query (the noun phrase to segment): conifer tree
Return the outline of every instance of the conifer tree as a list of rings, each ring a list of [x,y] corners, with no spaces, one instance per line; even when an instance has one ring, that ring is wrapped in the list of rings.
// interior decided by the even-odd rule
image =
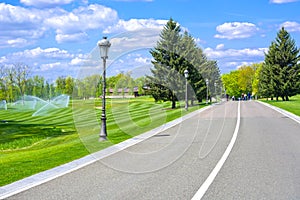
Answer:
[[[176,108],[176,101],[184,99],[185,89],[185,82],[184,71],[188,69],[188,98],[192,104],[194,100],[202,101],[206,95],[206,84],[204,80],[205,75],[210,76],[214,76],[214,78],[220,87],[221,82],[219,69],[215,61],[208,61],[201,48],[198,48],[194,38],[186,32],[182,34],[180,30],[180,26],[172,19],[170,19],[165,26],[160,35],[160,39],[157,43],[156,47],[150,51],[154,59],[152,63],[154,66],[152,70],[152,76],[147,76],[147,82],[151,89],[151,93],[155,100],[172,101],[172,108]]]
[[[263,68],[261,72],[260,81],[260,87],[261,89],[267,97],[276,97],[277,101],[279,96],[284,100],[289,100],[289,97],[293,96],[299,93],[300,81],[300,71],[299,58],[299,49],[296,47],[295,42],[291,37],[289,33],[282,27],[278,33],[276,39],[271,44],[268,52],[265,56],[265,62]]]
[[[172,109],[176,107],[176,101],[178,101],[178,97],[182,96],[183,89],[184,77],[179,73],[184,71],[183,66],[184,59],[178,54],[180,50],[180,43],[181,37],[180,32],[181,30],[179,25],[172,19],[170,19],[165,26],[160,35],[160,39],[157,43],[157,45],[154,49],[150,51],[154,59],[151,63],[155,66],[152,70],[152,76],[148,76],[148,81],[151,89],[151,93],[155,100],[161,100],[166,101],[170,100],[172,103]]]

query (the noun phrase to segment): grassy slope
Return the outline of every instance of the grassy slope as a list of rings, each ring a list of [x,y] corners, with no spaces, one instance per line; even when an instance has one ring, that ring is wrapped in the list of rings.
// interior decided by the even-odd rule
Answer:
[[[274,106],[281,108],[297,115],[300,116],[300,95],[296,95],[298,96],[291,97],[290,100],[291,101],[277,101],[273,100],[273,101],[268,100],[263,100],[263,102],[268,103]]]
[[[168,102],[155,104],[151,98],[139,98],[128,100],[108,100],[107,107],[107,127],[110,141],[98,143],[99,122],[101,110],[97,109],[97,113],[94,116],[95,107],[99,107],[102,103],[91,101],[74,101],[75,108],[69,108],[61,109],[51,112],[48,116],[36,117],[32,117],[32,111],[28,111],[20,112],[16,110],[10,109],[6,111],[0,109],[0,185],[4,185],[39,172],[46,170],[84,156],[92,152],[100,150],[109,146],[120,142],[177,118],[187,113],[181,109],[169,109],[170,105]],[[196,110],[200,106],[196,106],[189,109],[189,112]],[[74,114],[75,125],[73,119]]]

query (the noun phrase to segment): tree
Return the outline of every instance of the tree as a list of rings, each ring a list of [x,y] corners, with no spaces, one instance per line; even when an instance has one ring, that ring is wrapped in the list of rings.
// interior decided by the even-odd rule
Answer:
[[[165,26],[160,35],[160,38],[155,48],[150,51],[151,54],[154,59],[152,62],[155,68],[151,69],[152,75],[147,77],[148,82],[150,86],[152,95],[156,101],[161,100],[166,101],[170,100],[172,103],[171,107],[173,110],[176,106],[176,102],[183,91],[184,80],[183,73],[186,67],[182,65],[185,59],[179,55],[180,49],[180,38],[181,40],[180,32],[181,30],[179,25],[172,19],[170,19]]]
[[[239,73],[238,78],[238,82],[241,92],[247,94],[248,92],[252,93],[252,84],[254,79],[255,71],[254,65],[250,65],[252,66],[243,66],[238,69]]]
[[[255,72],[254,77],[252,84],[252,95],[255,95],[257,100],[258,95],[261,95],[261,92],[259,88],[260,78],[260,74],[262,70],[263,66],[263,63],[256,63],[252,65],[256,66],[253,68],[255,68]]]
[[[203,53],[203,51],[199,48],[198,48],[194,38],[186,32],[185,31],[181,41],[182,45],[180,54],[184,59],[184,64],[183,64],[188,71],[189,73],[188,80],[189,84],[188,91],[188,99],[192,100],[190,101],[193,106],[193,99],[197,99],[200,103],[206,94],[206,86],[202,73],[201,65],[207,61],[206,57]]]
[[[68,76],[65,80],[65,85],[66,83],[65,88],[65,94],[67,94],[71,96],[73,94],[74,84],[74,79],[72,77]]]
[[[60,77],[57,78],[55,82],[56,82],[56,86],[55,91],[56,95],[59,95],[64,94],[66,85],[65,77],[60,76]]]
[[[241,94],[242,93],[240,88],[238,79],[239,77],[239,72],[238,70],[234,70],[227,74],[223,74],[222,77],[222,81],[226,89],[226,93],[231,96],[239,97]]]
[[[12,65],[10,66],[9,66],[5,68],[6,72],[6,79],[8,91],[8,98],[10,102],[12,102],[16,99],[15,96],[15,89],[16,91],[15,84],[15,77],[16,71],[14,66]]]
[[[15,65],[14,63],[15,75],[15,82],[19,89],[20,95],[22,96],[23,102],[24,100],[24,96],[26,88],[26,82],[28,78],[30,70],[29,66],[23,63],[16,63]]]
[[[260,87],[266,97],[276,97],[277,101],[279,96],[284,100],[289,100],[289,97],[293,96],[299,93],[300,81],[300,67],[299,63],[298,63],[300,59],[299,54],[299,49],[296,47],[295,42],[291,37],[289,33],[282,27],[278,33],[276,39],[271,44],[268,52],[265,56],[265,63],[262,69],[260,78],[261,80]]]
[[[1,66],[0,69],[0,100],[2,100],[6,99],[7,94],[7,90],[6,86],[7,88],[6,79],[6,73],[5,66]]]

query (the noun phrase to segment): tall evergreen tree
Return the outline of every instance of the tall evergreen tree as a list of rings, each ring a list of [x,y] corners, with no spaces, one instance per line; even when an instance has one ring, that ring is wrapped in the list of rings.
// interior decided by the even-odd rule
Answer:
[[[172,19],[170,19],[165,26],[160,35],[160,39],[157,43],[157,45],[154,49],[150,51],[154,59],[151,63],[155,66],[152,70],[152,76],[148,76],[147,78],[151,89],[151,93],[155,100],[162,100],[166,101],[170,100],[172,103],[172,108],[176,108],[176,101],[178,101],[178,97],[182,96],[184,81],[183,72],[185,67],[183,65],[184,60],[179,54],[181,45],[180,44],[181,37],[180,32],[181,30],[179,25]]]
[[[221,84],[220,73],[219,69],[215,61],[208,61],[201,48],[198,48],[194,38],[186,32],[181,34],[179,25],[170,18],[160,35],[160,39],[157,43],[157,46],[150,52],[155,60],[151,63],[155,66],[152,70],[152,76],[147,76],[147,81],[151,89],[152,96],[157,100],[172,101],[172,108],[175,108],[176,101],[184,99],[185,89],[185,82],[184,71],[188,70],[189,74],[188,79],[188,99],[193,103],[194,100],[202,101],[206,95],[206,89],[205,78],[210,78],[212,84],[217,83],[219,87],[210,87],[213,88],[220,88]]]
[[[299,53],[299,49],[296,47],[295,42],[291,37],[289,33],[282,27],[280,31],[277,34],[275,41],[270,45],[268,53],[265,56],[265,63],[261,73],[260,82],[261,80],[260,86],[265,93],[266,96],[275,96],[277,101],[279,96],[284,100],[289,100],[289,97],[293,96],[299,93],[300,81],[300,67],[299,63],[300,58]]]
[[[197,45],[193,37],[186,32],[185,32],[182,39],[182,50],[181,54],[185,60],[185,64],[187,71],[188,69],[189,74],[188,78],[189,86],[188,95],[189,93],[188,99],[190,99],[193,105],[193,100],[197,99],[200,103],[204,97],[205,99],[206,91],[206,86],[205,81],[201,73],[201,68],[199,67],[203,64],[202,63],[206,62],[206,58],[201,49],[197,47]]]

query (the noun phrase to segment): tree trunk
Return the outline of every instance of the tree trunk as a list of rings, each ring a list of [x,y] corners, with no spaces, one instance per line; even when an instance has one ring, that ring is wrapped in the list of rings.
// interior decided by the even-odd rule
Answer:
[[[171,98],[172,104],[171,108],[174,109],[176,108],[176,97],[174,91],[172,91],[171,96],[172,94]]]
[[[174,96],[172,99],[172,109],[175,109],[176,107],[176,102]]]
[[[286,97],[286,101],[289,101],[289,98],[287,94]]]

